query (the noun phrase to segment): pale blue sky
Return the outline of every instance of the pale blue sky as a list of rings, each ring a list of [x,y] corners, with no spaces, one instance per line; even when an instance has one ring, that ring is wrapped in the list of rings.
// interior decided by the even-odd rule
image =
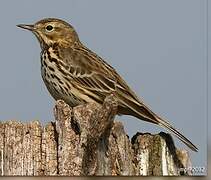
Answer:
[[[40,72],[40,47],[35,37],[30,33],[17,28],[15,24],[26,23],[33,23],[42,18],[49,17],[61,18],[71,23],[75,28],[82,42],[116,68],[132,88],[154,111],[167,119],[199,148],[199,153],[190,152],[194,167],[206,166],[207,150],[207,83],[207,21],[206,0],[115,0],[106,0],[102,1],[94,0],[85,1],[79,0],[72,0],[54,1],[50,0],[40,1],[24,0],[16,1],[9,0],[0,2],[0,19],[1,23],[0,34],[1,63],[0,70],[0,120],[16,119],[26,122],[36,119],[40,119],[43,123],[53,120],[52,109],[55,103],[47,91],[41,79]],[[117,118],[123,121],[126,129],[131,138],[137,131],[157,133],[165,130],[132,117],[123,116]],[[187,147],[174,138],[176,145],[182,148]]]

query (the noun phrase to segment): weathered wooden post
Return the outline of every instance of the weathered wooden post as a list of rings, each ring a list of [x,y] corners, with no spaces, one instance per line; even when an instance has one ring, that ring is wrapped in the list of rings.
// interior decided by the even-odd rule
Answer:
[[[22,123],[15,121],[0,122],[0,172],[1,176],[11,176],[15,175],[28,176],[26,175],[35,176],[57,175],[73,176],[78,175],[82,176],[91,175],[145,175],[181,175],[185,172],[181,169],[191,166],[188,154],[185,150],[177,150],[170,135],[162,132],[156,135],[152,135],[148,133],[137,133],[130,141],[121,122],[114,121],[117,108],[117,104],[113,96],[108,96],[102,106],[92,103],[71,108],[61,100],[57,101],[54,110],[55,118],[55,122],[49,122],[46,126],[42,127],[39,121],[35,121],[28,123]]]

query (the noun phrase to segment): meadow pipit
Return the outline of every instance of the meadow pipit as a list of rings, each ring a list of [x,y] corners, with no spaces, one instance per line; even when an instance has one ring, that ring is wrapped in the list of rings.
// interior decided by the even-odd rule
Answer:
[[[96,54],[83,45],[79,39],[78,35],[72,26],[63,20],[51,18],[47,18],[39,21],[32,25],[21,24],[17,26],[32,31],[35,35],[40,43],[41,49],[41,71],[42,77],[47,88],[50,93],[56,100],[61,99],[73,107],[83,103],[94,102],[102,104],[106,96],[112,93],[118,101],[118,114],[131,115],[136,117],[142,120],[156,124],[166,128],[172,132],[184,143],[190,148],[196,152],[198,148],[194,145],[185,137],[181,133],[171,126],[169,122],[160,117],[141,101],[116,71],[115,69],[108,64]]]

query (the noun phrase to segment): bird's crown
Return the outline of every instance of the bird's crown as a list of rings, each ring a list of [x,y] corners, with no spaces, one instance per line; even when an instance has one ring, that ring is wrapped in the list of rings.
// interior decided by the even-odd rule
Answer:
[[[62,20],[54,18],[47,18],[39,21],[32,25],[21,24],[16,26],[32,31],[35,34],[38,39],[40,43],[42,48],[46,46],[49,46],[56,43],[57,44],[61,46],[66,47],[70,46],[76,42],[79,41],[78,36],[76,32],[72,26],[66,22]]]

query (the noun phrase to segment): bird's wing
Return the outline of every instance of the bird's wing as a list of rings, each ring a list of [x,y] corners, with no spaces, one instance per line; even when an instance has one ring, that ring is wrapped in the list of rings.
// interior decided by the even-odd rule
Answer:
[[[193,144],[184,136],[177,130],[173,127],[168,122],[161,118],[153,112],[151,110],[142,100],[140,100],[127,84],[115,70],[98,56],[94,53],[86,48],[75,49],[75,58],[73,63],[69,63],[69,67],[72,79],[73,79],[77,88],[87,94],[91,99],[95,99],[97,102],[102,103],[105,97],[111,93],[114,92],[117,97],[119,105],[120,113],[125,114],[136,116],[140,119],[153,123],[157,124],[166,128],[173,133],[182,141],[193,150],[197,152],[197,147]]]
[[[75,48],[74,51],[74,56],[73,58],[73,54],[70,54],[68,58],[67,54],[65,57],[69,59],[65,61],[69,63],[68,64],[69,73],[71,77],[72,81],[72,84],[80,91],[101,104],[104,101],[105,97],[115,91],[116,80],[112,72],[114,69],[110,66],[94,53],[87,49],[84,49],[80,47],[79,49]]]
[[[152,112],[148,106],[144,104],[145,103],[136,96],[136,95],[130,88],[127,84],[115,70],[113,67],[108,64],[101,58],[96,54],[84,46],[83,45],[73,49],[69,49],[68,52],[73,52],[65,54],[67,64],[69,64],[69,71],[74,83],[77,89],[79,89],[84,94],[85,94],[98,102],[102,103],[105,97],[113,92],[116,96],[119,104],[119,114],[125,114],[132,115],[152,123],[158,124],[158,119],[156,114]]]
[[[115,70],[114,68],[107,63],[101,58],[96,54],[84,46],[80,46],[79,48],[74,48],[73,53],[69,54],[69,58],[66,53],[66,57],[69,65],[69,71],[71,74],[71,76],[78,89],[80,89],[89,96],[90,96],[97,101],[103,102],[104,98],[111,93],[115,93],[118,99],[120,108],[124,111],[119,113],[135,115],[131,112],[126,112],[131,109],[132,111],[136,112],[137,108],[139,115],[142,108],[143,112],[143,119],[151,120],[152,123],[157,123],[156,119],[153,114],[150,110],[136,95],[130,88],[127,84]]]

